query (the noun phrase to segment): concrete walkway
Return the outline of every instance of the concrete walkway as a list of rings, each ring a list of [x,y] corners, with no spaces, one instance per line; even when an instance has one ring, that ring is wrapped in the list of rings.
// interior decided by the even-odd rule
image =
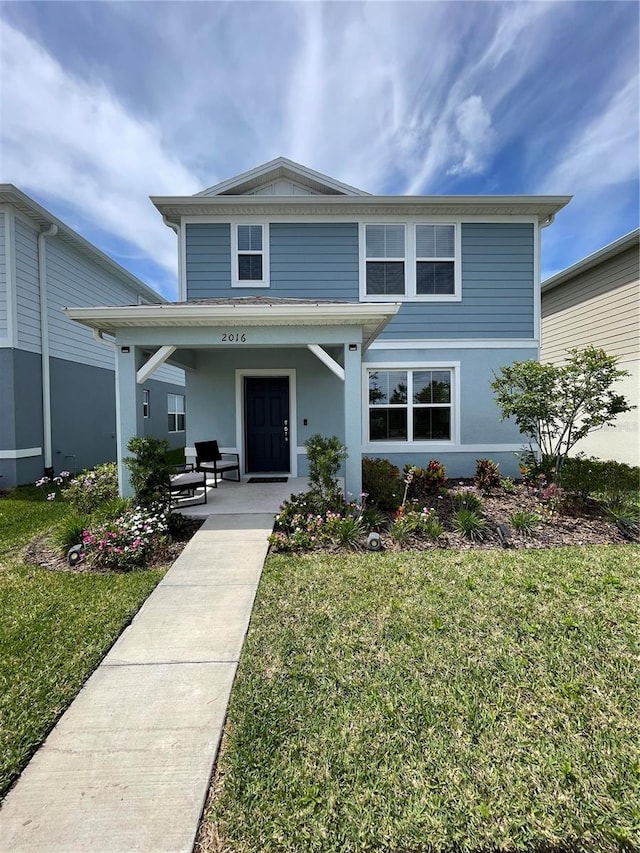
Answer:
[[[227,706],[267,549],[267,538],[273,526],[273,513],[255,513],[211,515],[140,610],[30,762],[0,810],[0,853],[35,851],[42,853],[124,853],[131,850],[151,853],[191,853],[222,733]]]

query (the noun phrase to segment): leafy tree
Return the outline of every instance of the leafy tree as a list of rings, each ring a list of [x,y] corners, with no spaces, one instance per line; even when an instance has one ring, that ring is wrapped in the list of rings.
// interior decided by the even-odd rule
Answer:
[[[534,360],[513,363],[500,369],[491,385],[502,414],[502,420],[513,417],[521,432],[527,437],[532,451],[539,450],[543,458],[552,461],[555,481],[558,482],[561,466],[572,447],[589,433],[606,425],[612,425],[617,415],[633,408],[622,395],[611,389],[617,379],[630,374],[616,367],[618,359],[593,346],[580,350],[575,348],[568,351],[569,359],[561,365],[542,364]]]

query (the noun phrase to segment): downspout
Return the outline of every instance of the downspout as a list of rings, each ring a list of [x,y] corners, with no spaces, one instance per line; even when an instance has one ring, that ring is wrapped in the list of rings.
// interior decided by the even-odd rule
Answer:
[[[165,213],[162,217],[163,223],[175,232],[177,236],[178,256],[178,295],[180,300],[186,300],[186,283],[183,279],[183,267],[181,225],[175,222],[170,221]]]
[[[52,430],[51,407],[50,359],[48,317],[48,303],[45,240],[49,237],[55,236],[58,232],[58,225],[52,224],[48,230],[38,233],[38,261],[40,312],[41,362],[42,385],[43,425],[44,468],[44,476],[53,477],[54,473],[52,459]]]

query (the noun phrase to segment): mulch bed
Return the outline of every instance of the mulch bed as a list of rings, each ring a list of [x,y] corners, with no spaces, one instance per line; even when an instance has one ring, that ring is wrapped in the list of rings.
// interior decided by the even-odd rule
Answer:
[[[28,546],[25,553],[25,558],[28,563],[53,571],[60,571],[76,573],[106,573],[113,570],[102,567],[98,567],[88,562],[81,561],[72,566],[68,564],[66,558],[52,542],[51,535],[47,533],[36,537]],[[203,519],[185,519],[182,525],[180,537],[171,541],[154,562],[146,568],[158,568],[171,565],[178,557],[184,549],[187,543],[203,523]]]
[[[606,517],[601,507],[595,502],[565,506],[561,512],[552,512],[539,498],[534,489],[519,484],[511,494],[498,489],[486,494],[477,493],[482,501],[481,514],[487,523],[487,529],[482,539],[473,541],[450,529],[454,508],[451,498],[432,496],[416,505],[420,510],[424,506],[435,509],[447,532],[439,543],[429,543],[423,538],[404,544],[403,547],[473,549],[483,550],[503,547],[498,531],[498,524],[506,525],[511,535],[509,541],[511,547],[522,549],[629,543],[629,539],[621,531],[613,520]],[[535,512],[544,520],[530,535],[516,532],[509,524],[510,515],[519,511]],[[383,545],[389,549],[399,548],[388,535],[382,534]]]

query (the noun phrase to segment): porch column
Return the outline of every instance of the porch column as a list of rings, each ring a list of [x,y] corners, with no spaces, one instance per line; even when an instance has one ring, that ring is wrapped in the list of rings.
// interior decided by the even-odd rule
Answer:
[[[119,486],[120,494],[125,497],[130,497],[133,493],[129,477],[129,472],[123,461],[130,454],[127,448],[128,443],[131,438],[140,434],[142,425],[141,388],[136,381],[136,375],[139,357],[134,345],[123,346],[118,344],[116,348],[116,417],[117,439],[117,455]]]
[[[362,491],[362,470],[361,453],[362,431],[362,382],[361,359],[361,343],[344,345],[344,366],[345,372],[344,389],[345,443],[349,455],[345,463],[345,494],[347,498],[358,500]]]

